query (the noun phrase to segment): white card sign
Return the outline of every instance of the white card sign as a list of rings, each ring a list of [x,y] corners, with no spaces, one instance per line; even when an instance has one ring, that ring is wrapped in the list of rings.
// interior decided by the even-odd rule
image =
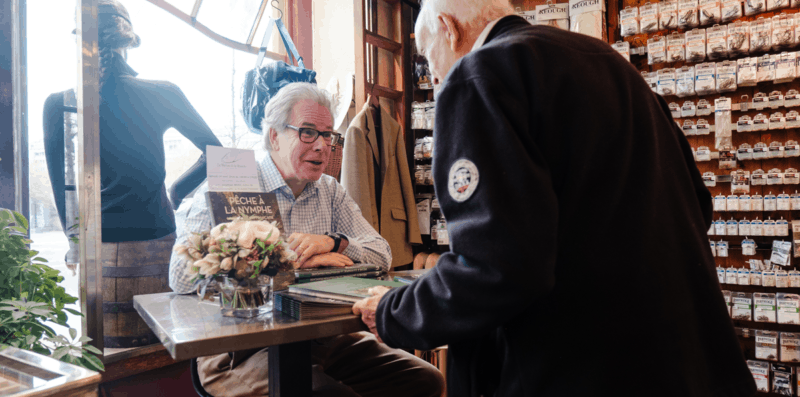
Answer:
[[[209,191],[258,192],[262,191],[258,178],[258,174],[254,151],[250,150],[218,147],[219,146],[207,146],[207,171]]]

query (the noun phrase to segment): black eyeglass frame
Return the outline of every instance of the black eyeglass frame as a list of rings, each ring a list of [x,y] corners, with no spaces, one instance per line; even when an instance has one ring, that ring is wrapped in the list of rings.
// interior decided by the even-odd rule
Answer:
[[[331,131],[326,131],[322,132],[312,128],[306,127],[299,127],[287,124],[286,127],[294,130],[298,131],[298,137],[301,142],[309,144],[313,143],[322,136],[325,142],[325,138],[323,134],[329,133],[331,137],[331,142],[329,143],[326,142],[326,145],[331,146],[335,146],[341,138],[341,134]],[[303,130],[313,131],[315,135],[314,139],[309,142],[303,141]]]

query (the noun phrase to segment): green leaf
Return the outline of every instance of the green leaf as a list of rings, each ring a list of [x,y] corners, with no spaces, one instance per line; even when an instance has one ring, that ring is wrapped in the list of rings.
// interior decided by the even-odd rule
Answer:
[[[86,351],[99,355],[101,355],[103,354],[100,350],[93,346],[88,344],[84,344],[83,347]]]
[[[69,347],[63,346],[58,348],[52,353],[51,357],[55,358],[53,359],[61,360],[61,358],[68,354],[69,351]]]
[[[83,316],[84,315],[80,312],[73,309],[68,308],[64,308],[64,310],[74,315],[81,316]]]
[[[28,223],[25,217],[21,214],[15,211],[13,212],[14,218],[17,224],[26,229],[26,233],[28,228]]]
[[[11,218],[11,214],[9,210],[5,209],[0,209],[0,221],[6,222],[10,220]]]
[[[73,328],[70,328],[69,330],[70,338],[74,340],[77,336],[77,330]]]
[[[32,261],[44,263],[48,263],[48,260],[46,258],[40,257],[35,257]]]
[[[96,356],[89,354],[87,354],[83,356],[84,361],[93,369],[97,371],[104,371],[105,369],[103,364]]]

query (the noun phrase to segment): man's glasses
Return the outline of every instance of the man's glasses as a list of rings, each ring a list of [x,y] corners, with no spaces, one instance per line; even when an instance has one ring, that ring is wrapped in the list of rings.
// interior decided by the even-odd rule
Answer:
[[[298,131],[299,137],[301,142],[312,144],[321,136],[326,144],[330,146],[336,145],[342,135],[331,131],[327,131],[321,132],[317,130],[312,128],[298,127],[291,125],[286,124],[286,127],[294,130]]]

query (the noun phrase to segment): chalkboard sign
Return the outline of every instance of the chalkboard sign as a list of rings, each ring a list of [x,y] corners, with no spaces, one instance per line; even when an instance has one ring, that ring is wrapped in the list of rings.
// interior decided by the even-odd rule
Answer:
[[[246,217],[251,220],[276,221],[276,225],[280,231],[282,235],[285,234],[282,223],[276,195],[272,193],[230,192],[214,192],[208,191],[207,196],[208,202],[212,212],[213,224],[216,225],[223,223],[229,222],[239,217]]]

